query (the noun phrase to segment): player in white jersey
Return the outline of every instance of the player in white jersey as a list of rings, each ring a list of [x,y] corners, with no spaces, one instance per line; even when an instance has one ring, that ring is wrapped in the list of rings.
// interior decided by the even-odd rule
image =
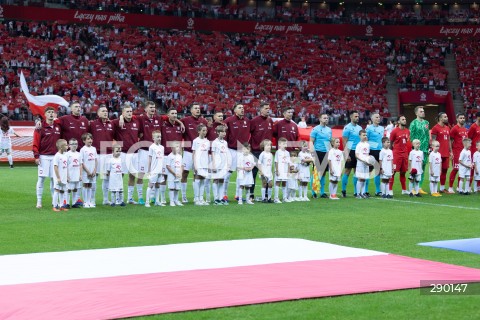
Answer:
[[[263,151],[259,156],[258,163],[258,168],[260,172],[262,183],[261,193],[262,195],[262,203],[270,203],[274,201],[271,198],[273,183],[272,167],[273,163],[273,155],[271,152],[272,142],[268,139],[266,139],[261,142],[260,146]]]
[[[211,172],[212,170],[211,178],[213,182],[212,186],[213,190],[214,198],[214,205],[228,205],[228,201],[223,199],[224,193],[224,179],[230,167],[231,159],[227,141],[225,140],[226,134],[226,127],[222,125],[218,125],[215,130],[217,135],[217,139],[212,142],[211,151],[211,157],[212,161],[211,165]]]
[[[14,129],[10,127],[8,118],[7,117],[3,117],[0,121],[0,157],[4,152],[7,156],[7,158],[11,169],[13,169],[13,164],[12,147],[11,136],[14,135],[18,137],[20,137],[14,130]]]
[[[432,196],[437,197],[443,196],[438,192],[438,184],[440,180],[441,169],[442,163],[441,155],[439,152],[440,144],[438,141],[434,141],[431,143],[432,151],[429,156],[430,190]]]
[[[470,149],[471,147],[471,139],[466,138],[462,141],[464,149],[461,152],[459,158],[459,185],[457,191],[461,194],[468,195],[470,194],[470,190],[471,172],[474,166],[472,162],[472,157]]]
[[[299,191],[299,201],[310,201],[307,195],[308,191],[308,184],[310,180],[310,166],[314,161],[312,154],[308,151],[309,146],[307,141],[301,141],[301,150],[298,155],[299,162],[298,169]]]
[[[290,161],[289,172],[287,182],[287,194],[288,192],[287,202],[299,201],[299,200],[296,195],[298,188],[298,174],[299,162],[298,153],[295,149],[290,152]]]
[[[53,159],[54,173],[54,184],[53,207],[53,211],[68,211],[68,209],[62,205],[66,204],[66,198],[65,198],[67,189],[68,169],[67,159],[66,152],[68,148],[67,141],[63,139],[59,139],[56,143],[57,149],[58,151],[55,155]]]
[[[194,176],[194,182],[193,186],[194,192],[194,205],[209,205],[208,199],[204,202],[203,196],[205,192],[205,181],[209,176],[208,170],[209,168],[209,161],[210,141],[206,138],[207,132],[207,127],[203,124],[199,124],[197,127],[198,137],[193,140],[192,145],[192,152]]]
[[[183,206],[183,204],[178,200],[179,192],[181,188],[181,180],[184,168],[181,152],[180,142],[175,141],[171,143],[171,146],[172,151],[166,159],[167,176],[169,192],[170,202],[170,206]]]
[[[96,172],[98,157],[96,149],[93,145],[93,137],[91,133],[84,133],[82,136],[82,140],[84,144],[80,151],[81,156],[82,168],[83,195],[84,201],[84,208],[95,208],[95,195],[92,191],[96,189],[92,187],[96,182]]]
[[[275,188],[274,203],[282,203],[279,199],[279,188],[282,187],[283,201],[289,202],[287,197],[287,193],[286,182],[288,178],[288,174],[290,165],[290,153],[286,150],[287,142],[287,138],[280,138],[278,141],[278,150],[276,151],[274,160],[275,162]]]
[[[237,154],[237,181],[240,186],[240,192],[238,196],[238,204],[241,205],[243,204],[243,190],[246,190],[245,194],[246,204],[254,205],[254,204],[250,198],[250,189],[253,184],[253,173],[252,171],[255,166],[255,160],[251,152],[251,148],[248,143],[244,143],[243,146],[242,153]]]
[[[123,185],[123,174],[124,170],[122,167],[124,163],[121,158],[121,153],[122,147],[117,144],[112,145],[112,157],[107,158],[105,167],[106,169],[106,174],[108,177],[108,190],[111,194],[111,206],[113,207],[117,205],[124,207],[126,205],[123,199],[123,194],[124,190]]]
[[[79,208],[82,206],[76,202],[80,199],[79,191],[81,188],[81,174],[82,170],[81,155],[77,150],[78,142],[75,138],[71,138],[69,142],[69,146],[70,150],[66,153],[68,166],[68,189],[67,202],[66,207],[69,208],[70,206],[70,194],[72,197],[72,208]]]
[[[331,138],[331,144],[332,148],[328,152],[328,157],[327,157],[329,165],[329,179],[330,181],[329,186],[330,200],[339,200],[337,193],[338,182],[340,181],[343,170],[345,160],[344,159],[343,152],[339,149],[340,145],[340,138]]]
[[[478,185],[480,182],[480,141],[477,141],[476,144],[476,150],[477,150],[474,154],[472,160],[474,167],[474,174],[473,191],[476,193],[478,190]]]
[[[389,189],[389,182],[393,174],[393,152],[390,148],[390,141],[388,137],[382,137],[382,148],[379,155],[380,171],[381,186],[382,198],[389,199],[393,198],[393,191]]]
[[[356,145],[355,156],[357,160],[355,174],[356,178],[358,179],[357,184],[357,199],[364,199],[368,197],[365,193],[365,181],[370,177],[369,167],[370,163],[369,162],[370,146],[368,142],[367,135],[365,130],[359,130],[360,142]]]
[[[409,195],[411,197],[415,196],[417,197],[421,197],[421,194],[419,192],[419,184],[423,172],[423,168],[422,166],[424,154],[420,149],[420,140],[414,139],[412,142],[412,146],[414,149],[410,151],[409,156],[409,164],[410,178],[409,176],[410,184],[410,190],[412,190]]]
[[[160,184],[164,178],[163,172],[164,158],[164,148],[161,144],[161,132],[157,130],[152,132],[152,136],[153,142],[149,147],[148,154],[148,162],[147,171],[149,174],[149,182],[146,195],[146,200],[145,206],[150,208],[150,203],[153,203],[157,206],[166,206],[160,202]]]

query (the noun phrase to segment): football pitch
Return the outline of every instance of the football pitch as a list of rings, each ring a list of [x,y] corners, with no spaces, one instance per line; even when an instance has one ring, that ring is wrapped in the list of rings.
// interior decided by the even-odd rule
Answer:
[[[0,255],[12,254],[155,245],[237,239],[268,238],[298,238],[378,251],[476,268],[480,268],[480,256],[475,254],[420,246],[416,243],[440,240],[475,238],[480,237],[480,193],[467,196],[445,194],[438,199],[427,195],[421,198],[412,198],[400,194],[399,180],[395,181],[394,200],[375,198],[358,200],[353,198],[350,180],[349,197],[335,201],[327,199],[313,199],[309,202],[299,202],[276,204],[237,205],[231,202],[229,206],[194,206],[191,201],[193,192],[190,179],[188,188],[190,203],[183,207],[150,207],[128,205],[124,208],[101,206],[101,189],[97,187],[97,209],[72,209],[67,212],[53,212],[50,206],[50,198],[46,182],[42,209],[36,209],[35,185],[37,178],[37,169],[33,166],[17,166],[12,171],[3,164],[0,168]],[[407,319],[473,319],[480,318],[480,295],[422,295],[419,289],[405,290],[282,302],[142,317],[137,319]],[[230,184],[230,197],[234,195],[234,184]],[[374,191],[373,180],[370,184],[370,192]]]

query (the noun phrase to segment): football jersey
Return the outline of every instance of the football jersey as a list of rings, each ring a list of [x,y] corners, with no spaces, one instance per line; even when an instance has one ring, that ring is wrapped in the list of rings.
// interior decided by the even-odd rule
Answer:
[[[1,133],[0,138],[0,148],[7,149],[7,148],[11,148],[11,138],[10,136],[15,134],[15,130],[14,132],[13,128],[8,128],[10,129],[6,131],[0,130]]]
[[[431,152],[429,156],[429,167],[431,177],[432,175],[432,171],[434,177],[439,177],[441,173],[441,167],[442,163],[441,154],[438,152]]]
[[[468,130],[464,127],[460,127],[462,126],[455,125],[450,131],[450,138],[453,139],[452,146],[452,152],[457,159],[459,155],[463,148],[463,140],[468,137]]]
[[[194,160],[195,168],[198,169],[207,169],[209,165],[209,156],[208,158],[210,147],[210,141],[206,138],[200,139],[202,138],[198,137],[193,140],[192,147],[192,151],[195,151],[194,157],[193,162]]]
[[[80,169],[82,164],[81,161],[81,154],[77,151],[73,152],[69,150],[66,154],[67,158],[68,170],[68,175],[70,179],[70,182],[76,182],[80,180]]]
[[[417,174],[421,174],[423,173],[422,164],[424,155],[422,150],[412,150],[409,155],[409,161],[411,161],[411,166],[412,170],[414,167],[417,171]]]
[[[228,161],[230,156],[230,154],[226,140],[221,140],[217,138],[212,143],[211,150],[214,161],[215,166],[216,167],[212,169],[219,170],[229,170],[228,166],[231,161]]]
[[[390,140],[392,144],[393,148],[392,148],[394,156],[395,157],[404,158],[402,159],[408,158],[409,152],[408,148],[410,137],[410,133],[409,129],[402,129],[398,127],[394,129],[393,129],[390,135]]]
[[[332,148],[328,153],[328,158],[331,172],[333,173],[333,176],[337,176],[337,177],[341,176],[344,159],[343,152],[339,149]]]
[[[148,153],[150,164],[150,168],[149,169],[151,174],[161,174],[163,169],[164,153],[164,148],[162,145],[158,145],[154,143],[149,147],[149,149]]]
[[[393,175],[393,154],[392,150],[382,148],[379,155],[379,159],[381,162],[381,169],[383,170],[383,174],[387,176],[389,176]]]
[[[432,136],[436,135],[435,140],[440,143],[440,147],[439,151],[442,157],[449,157],[450,153],[450,131],[448,127],[449,126],[443,126],[443,127],[438,124],[432,128],[431,133]]]
[[[83,146],[80,151],[81,156],[81,162],[84,167],[85,168],[91,173],[96,168],[96,164],[97,154],[95,147],[91,146],[92,147]]]
[[[183,160],[181,155],[172,153],[170,154],[169,154],[166,160],[166,165],[170,167],[170,169],[177,174],[181,173],[181,169],[183,164],[182,162]],[[170,170],[167,170],[167,179],[170,181],[175,181],[179,179],[174,175],[174,174],[170,172]]]
[[[271,152],[270,152],[262,152],[259,157],[259,158],[258,162],[261,167],[263,175],[269,178],[273,177],[272,176],[273,155]]]
[[[60,152],[57,152],[54,157],[53,161],[53,165],[57,167],[58,167],[59,176],[61,184],[66,184],[67,182],[67,178],[68,162],[67,158],[66,153],[61,154]],[[57,177],[54,173],[55,181],[57,181]]]

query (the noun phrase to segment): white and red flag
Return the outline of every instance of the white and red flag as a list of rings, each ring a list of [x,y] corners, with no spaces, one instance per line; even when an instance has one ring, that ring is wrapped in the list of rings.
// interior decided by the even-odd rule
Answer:
[[[120,248],[8,255],[0,256],[0,319],[28,320],[33,319],[63,320],[68,319],[113,319],[146,315],[309,298],[425,287],[430,287],[424,282],[437,279],[448,279],[451,283],[480,282],[480,269],[471,268],[418,259],[381,252],[301,239],[267,238]]]
[[[60,105],[68,108],[69,104],[64,98],[57,95],[47,95],[33,96],[29,91],[23,72],[21,72],[20,77],[20,82],[21,88],[26,97],[28,101],[29,107],[33,115],[37,115],[44,116],[44,110],[48,107],[53,107],[56,111]]]

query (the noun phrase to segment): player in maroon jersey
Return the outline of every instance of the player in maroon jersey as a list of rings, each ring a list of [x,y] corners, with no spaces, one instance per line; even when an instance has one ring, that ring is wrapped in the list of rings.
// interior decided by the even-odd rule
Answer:
[[[448,193],[454,193],[453,185],[458,171],[459,165],[458,161],[460,154],[463,149],[463,140],[468,137],[468,132],[465,126],[465,120],[466,122],[465,114],[461,113],[456,115],[457,124],[450,129],[450,136],[452,148],[453,155],[452,162],[452,166],[453,168],[450,174],[449,179],[449,186]]]
[[[183,155],[184,169],[182,176],[181,182],[181,186],[182,202],[188,202],[186,195],[187,185],[187,180],[189,172],[193,169],[193,165],[192,150],[191,148],[193,140],[198,137],[197,128],[199,124],[204,124],[206,127],[207,123],[205,118],[201,117],[201,111],[200,106],[197,102],[191,105],[190,110],[191,115],[181,119],[181,121],[185,127],[185,131],[183,136],[184,144],[184,151]]]
[[[93,139],[93,145],[96,149],[99,159],[97,163],[98,165],[96,172],[101,176],[102,182],[103,204],[108,205],[110,204],[108,196],[108,177],[106,174],[106,167],[105,167],[107,159],[111,156],[112,152],[111,148],[114,137],[114,131],[113,124],[108,117],[108,110],[105,104],[101,104],[97,111],[97,119],[90,122],[89,127],[89,131],[92,135]]]
[[[398,118],[398,126],[391,131],[390,138],[391,144],[393,152],[393,164],[394,174],[390,180],[389,190],[392,191],[394,180],[394,176],[396,172],[400,172],[400,181],[402,189],[402,194],[407,194],[411,193],[407,190],[406,183],[406,173],[408,170],[408,160],[410,149],[410,132],[406,125],[406,117],[401,114]]]
[[[243,144],[248,143],[250,136],[250,120],[244,117],[244,106],[241,104],[236,104],[233,110],[234,114],[226,119],[224,123],[227,127],[227,134],[226,139],[232,161],[224,180],[224,200],[228,200],[228,196],[227,196],[230,177],[233,171],[237,170],[237,148],[240,153],[243,149]],[[237,183],[236,194],[236,198],[240,193],[239,189],[239,184]]]
[[[171,143],[176,142],[177,145],[178,142],[183,140],[183,133],[182,128],[177,118],[177,112],[176,108],[172,107],[167,110],[167,120],[163,121],[161,131],[162,134],[161,139],[161,143],[164,147],[164,153],[167,157],[172,151],[172,147]],[[162,173],[164,176],[164,181],[160,183],[160,202],[164,204],[166,203],[166,195],[165,197],[166,189],[167,177],[166,160],[163,166]]]
[[[445,188],[446,177],[449,166],[449,160],[453,158],[452,147],[450,137],[450,129],[448,126],[448,117],[446,113],[440,112],[437,117],[437,124],[432,128],[431,133],[431,141],[435,140],[440,143],[440,147],[439,151],[441,155],[442,159],[442,166],[440,178],[440,192],[449,193]]]
[[[252,149],[252,153],[255,158],[258,159],[263,150],[261,149],[260,144],[263,140],[267,139],[272,141],[273,133],[273,121],[269,115],[270,111],[270,106],[268,103],[264,103],[259,107],[260,114],[254,118],[250,122],[250,144]],[[254,197],[255,183],[258,172],[258,168],[255,166],[252,171],[253,175],[253,184],[250,190],[250,194],[253,199]]]
[[[476,120],[470,127],[468,131],[468,136],[472,141],[471,153],[473,154],[477,151],[476,148],[476,144],[480,139],[480,112],[477,112],[475,116],[476,116]]]
[[[61,133],[61,138],[67,140],[65,141],[70,141],[70,139],[75,138],[78,142],[78,149],[82,148],[84,144],[81,138],[83,134],[88,132],[89,128],[89,122],[87,118],[81,115],[81,107],[79,102],[75,101],[70,103],[70,107],[71,115],[65,115],[55,120],[55,124],[59,126]]]
[[[124,173],[129,173],[128,188],[128,194],[127,198],[129,203],[133,204],[137,203],[133,199],[133,195],[138,164],[137,143],[141,133],[139,121],[133,118],[133,111],[130,104],[124,104],[122,107],[122,114],[124,122],[123,126],[120,125],[120,119],[113,120],[114,132],[114,138],[116,142],[122,144],[122,151],[121,155],[122,161],[122,168],[124,168]],[[143,190],[137,191],[139,195],[139,201],[144,199],[140,198],[143,194]]]
[[[53,199],[53,158],[57,151],[56,144],[57,141],[61,136],[60,128],[54,122],[56,115],[54,108],[48,106],[45,110],[45,120],[40,122],[40,128],[35,130],[33,134],[33,142],[32,149],[36,163],[38,167],[38,178],[36,186],[37,203],[36,208],[42,208],[42,197],[45,178],[50,178],[50,189]]]
[[[155,131],[161,131],[162,123],[169,118],[166,116],[161,116],[157,114],[156,106],[153,101],[147,101],[145,104],[145,113],[138,116],[133,115],[133,119],[138,121],[140,128],[140,143],[138,152],[137,171],[137,191],[139,195],[139,204],[144,206],[143,193],[143,178],[148,169],[149,162],[148,153],[148,148],[153,142],[152,133]],[[124,122],[122,115],[121,115],[119,123],[122,127]],[[175,121],[180,124],[183,132],[183,124],[177,120]]]
[[[283,113],[284,119],[276,122],[273,127],[273,135],[277,141],[277,149],[278,147],[278,140],[281,138],[286,138],[289,145],[285,150],[290,151],[297,149],[299,149],[293,145],[299,140],[299,135],[298,128],[296,124],[292,119],[293,118],[294,110],[292,107],[287,107],[283,109]]]
[[[224,125],[224,121],[223,123],[224,117],[223,112],[219,110],[216,110],[211,120],[207,118],[207,122],[208,124],[207,126],[208,130],[207,135],[207,139],[212,142],[217,138],[216,128],[221,125]]]

